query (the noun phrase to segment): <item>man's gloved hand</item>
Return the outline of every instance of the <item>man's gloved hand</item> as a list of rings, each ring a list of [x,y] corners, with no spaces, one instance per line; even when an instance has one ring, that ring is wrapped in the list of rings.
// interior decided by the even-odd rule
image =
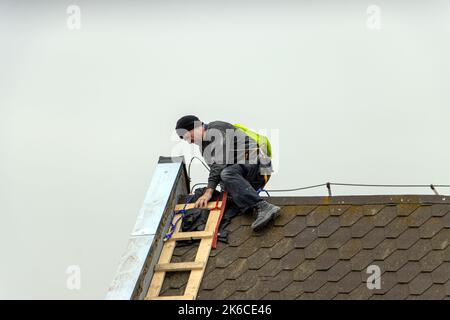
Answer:
[[[212,196],[214,190],[210,188],[207,188],[202,196],[198,198],[194,205],[194,208],[201,208],[206,207],[208,203]]]

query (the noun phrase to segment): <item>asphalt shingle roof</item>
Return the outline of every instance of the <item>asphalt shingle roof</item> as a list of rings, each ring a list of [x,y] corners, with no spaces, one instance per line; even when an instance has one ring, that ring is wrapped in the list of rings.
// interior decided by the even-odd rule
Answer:
[[[282,207],[282,215],[259,234],[249,228],[255,217],[244,215],[234,218],[229,226],[229,244],[218,243],[217,250],[212,250],[197,299],[418,299],[450,299],[450,198],[439,196],[390,196],[310,197],[270,197],[269,201]],[[181,295],[188,279],[188,273],[172,273],[167,275],[161,295]],[[173,262],[194,261],[197,247],[193,245],[175,248]],[[366,283],[369,275],[366,268],[371,265],[377,265],[381,271],[381,288],[369,290]]]

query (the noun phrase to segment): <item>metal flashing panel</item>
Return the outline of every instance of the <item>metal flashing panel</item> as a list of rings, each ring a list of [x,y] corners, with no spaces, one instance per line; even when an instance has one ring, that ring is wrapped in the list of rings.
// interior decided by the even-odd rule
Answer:
[[[118,269],[110,287],[107,292],[106,299],[143,299],[142,293],[149,284],[149,278],[153,272],[154,261],[162,247],[162,244],[159,238],[164,232],[167,227],[166,221],[170,213],[176,203],[176,199],[179,195],[188,193],[188,184],[182,157],[176,158],[161,157],[155,170],[141,209],[139,212],[135,225],[131,233],[127,248],[120,260]]]

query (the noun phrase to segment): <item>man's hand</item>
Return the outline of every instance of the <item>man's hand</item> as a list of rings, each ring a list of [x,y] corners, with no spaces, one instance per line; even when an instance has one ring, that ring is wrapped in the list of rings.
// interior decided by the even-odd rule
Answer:
[[[199,208],[206,207],[208,203],[211,198],[213,193],[213,189],[209,188],[207,188],[202,196],[195,202],[194,207],[195,208]]]

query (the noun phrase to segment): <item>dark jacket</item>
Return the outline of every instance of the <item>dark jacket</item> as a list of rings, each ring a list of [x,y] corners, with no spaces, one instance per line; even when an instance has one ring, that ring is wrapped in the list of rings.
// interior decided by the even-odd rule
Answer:
[[[232,164],[260,164],[260,153],[256,141],[249,137],[242,131],[236,128],[230,123],[219,121],[216,121],[205,124],[205,136],[202,142],[201,151],[206,162],[210,167],[210,172],[208,180],[208,188],[216,188],[220,181],[220,175],[223,169]]]

